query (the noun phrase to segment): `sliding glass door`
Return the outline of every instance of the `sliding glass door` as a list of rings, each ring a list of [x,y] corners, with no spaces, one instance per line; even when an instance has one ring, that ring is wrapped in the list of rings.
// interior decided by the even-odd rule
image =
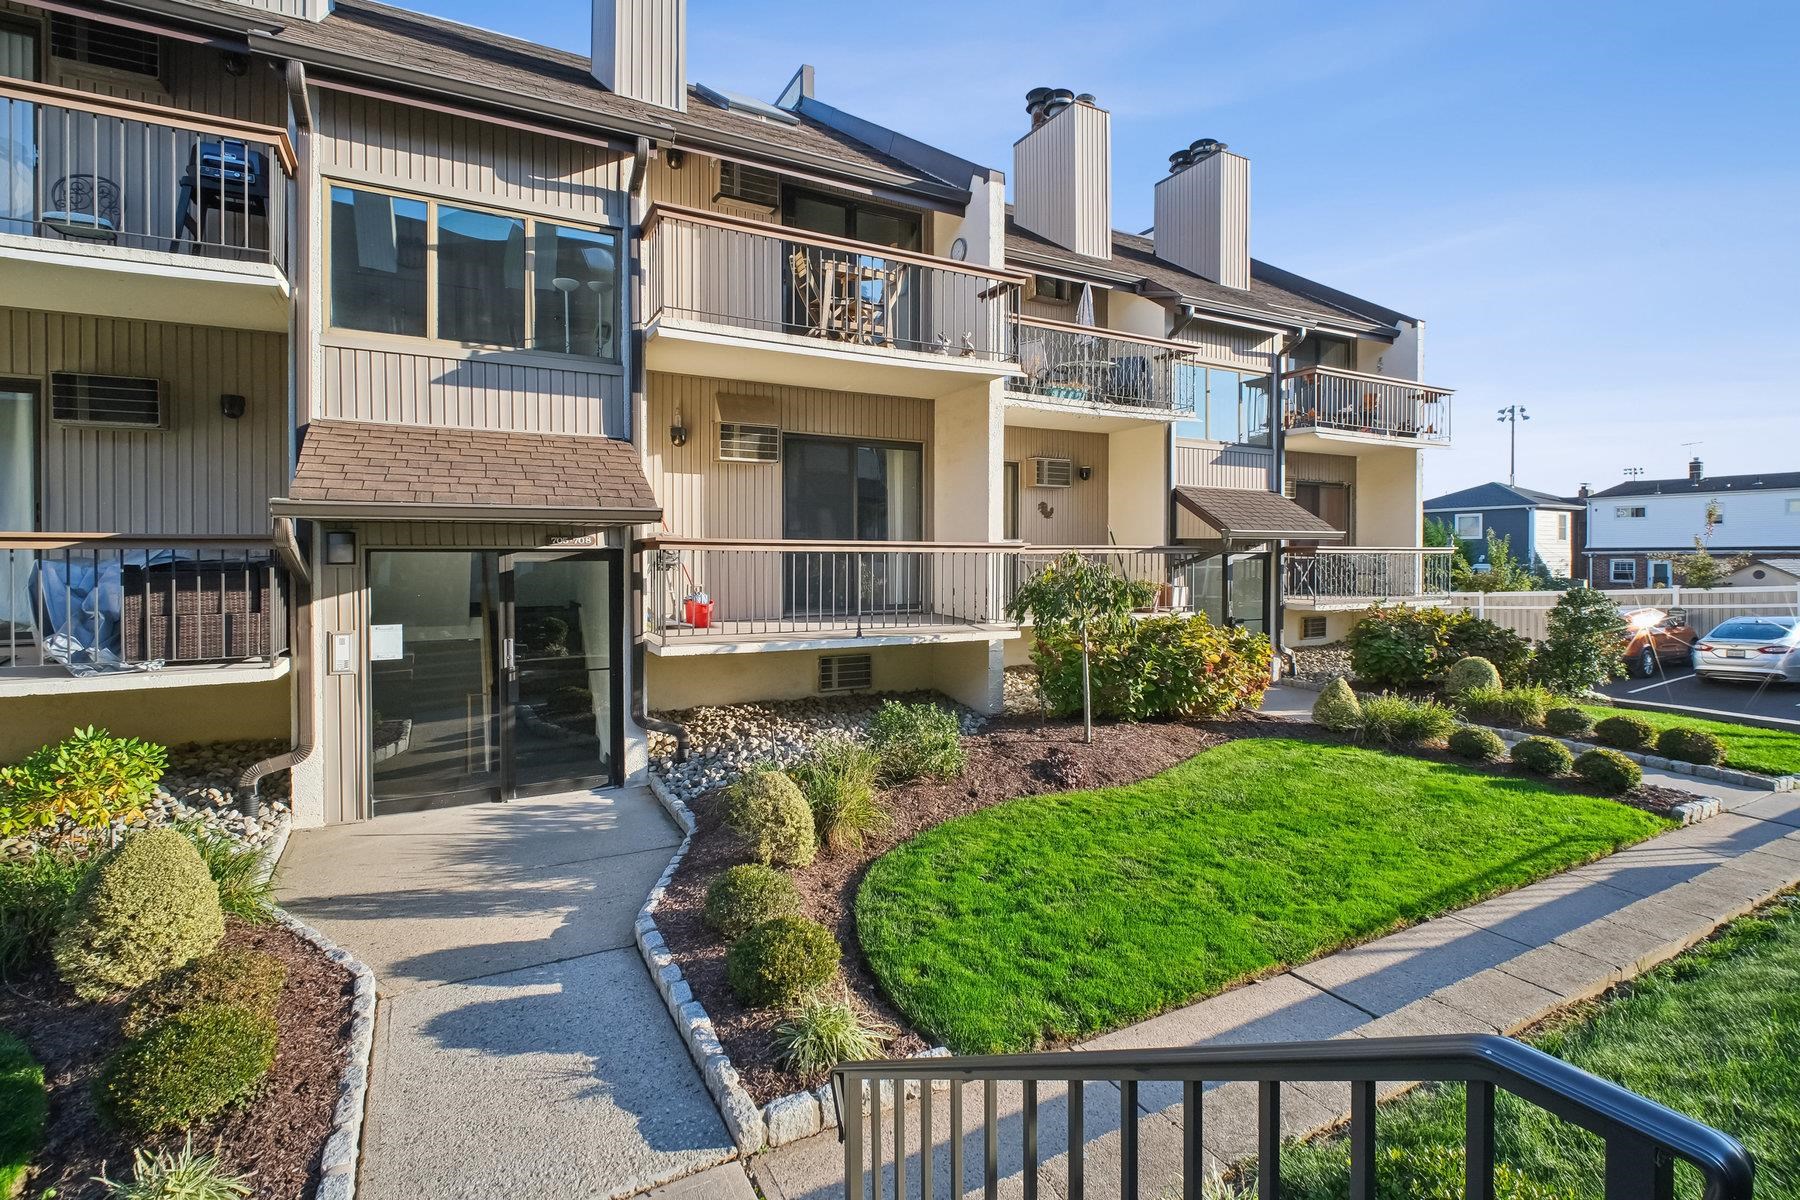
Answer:
[[[783,442],[784,539],[841,542],[918,541],[922,536],[922,449],[916,445],[790,435]],[[824,618],[916,608],[925,589],[919,557],[858,550],[795,551],[784,556],[784,605],[787,616]]]

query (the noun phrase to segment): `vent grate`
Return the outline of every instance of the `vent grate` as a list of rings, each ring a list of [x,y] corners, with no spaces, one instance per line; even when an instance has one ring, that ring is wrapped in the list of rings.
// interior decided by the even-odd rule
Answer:
[[[872,656],[867,653],[820,656],[818,663],[819,670],[818,691],[824,693],[866,690],[872,687]]]
[[[773,463],[780,461],[780,432],[779,427],[735,422],[720,422],[719,427],[718,458],[722,461]]]
[[[1301,627],[1301,637],[1305,640],[1313,640],[1326,638],[1328,630],[1327,618],[1323,616],[1307,616],[1302,618]]]
[[[160,42],[156,35],[61,14],[52,14],[50,32],[51,52],[53,56],[94,66],[141,75],[156,76],[160,75]]]
[[[1072,486],[1073,478],[1073,467],[1072,460],[1064,458],[1036,458],[1032,459],[1034,475],[1034,486],[1040,488],[1067,488]]]
[[[161,428],[164,424],[163,400],[160,380],[155,379],[66,372],[54,372],[51,378],[51,415],[54,420],[67,424],[137,428]]]
[[[719,161],[719,187],[716,199],[723,198],[772,210],[777,207],[779,198],[778,179],[775,172],[730,161]]]

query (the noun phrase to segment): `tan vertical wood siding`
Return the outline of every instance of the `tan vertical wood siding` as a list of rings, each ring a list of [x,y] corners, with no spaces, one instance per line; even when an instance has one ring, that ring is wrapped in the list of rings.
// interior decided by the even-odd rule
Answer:
[[[536,432],[622,435],[626,428],[624,380],[620,373],[598,373],[544,365],[546,357],[531,365],[422,352],[380,350],[329,344],[321,348],[322,370],[317,383],[320,399],[318,416],[361,420]]]
[[[1207,362],[1254,372],[1267,372],[1270,367],[1270,356],[1279,349],[1278,338],[1257,331],[1193,321],[1175,334],[1173,339],[1197,346]]]
[[[1158,182],[1154,200],[1154,240],[1157,255],[1211,280],[1232,288],[1247,289],[1250,285],[1249,227],[1250,183],[1249,160],[1223,150]]]
[[[31,378],[42,393],[40,490],[42,527],[50,530],[139,534],[235,534],[261,536],[269,532],[268,498],[283,491],[286,454],[286,338],[281,334],[0,309],[0,376]],[[163,382],[167,429],[125,430],[60,425],[48,419],[50,374],[61,370],[156,377]],[[246,415],[233,421],[220,415],[221,394],[243,395]]]
[[[1014,426],[1005,429],[1004,448],[1006,461],[1019,463],[1018,537],[1025,542],[1048,545],[1105,545],[1108,540],[1108,486],[1109,442],[1106,434]],[[1031,461],[1033,457],[1069,458],[1077,473],[1071,488],[1035,488]],[[1093,468],[1088,481],[1078,478],[1081,466]],[[1040,502],[1052,511],[1048,517],[1038,508]]]
[[[1105,110],[1076,102],[1019,140],[1014,147],[1014,216],[1020,226],[1077,253],[1100,258],[1111,256],[1110,118]]]
[[[1287,457],[1287,478],[1291,481],[1355,484],[1357,459],[1350,456],[1295,452],[1290,452]]]
[[[598,79],[611,91],[669,109],[684,110],[686,99],[686,0],[593,0],[592,59]]]
[[[1178,439],[1176,443],[1174,481],[1176,486],[1220,487],[1265,491],[1272,485],[1274,464],[1273,451],[1265,448],[1241,446]],[[1218,537],[1217,531],[1206,525],[1190,512],[1178,506],[1176,514],[1176,536],[1180,539],[1207,539]]]

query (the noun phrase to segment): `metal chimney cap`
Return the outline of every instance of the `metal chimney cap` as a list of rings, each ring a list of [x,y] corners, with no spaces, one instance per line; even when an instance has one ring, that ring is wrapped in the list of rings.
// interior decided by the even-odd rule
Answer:
[[[1225,150],[1228,148],[1227,144],[1212,138],[1204,138],[1194,141],[1188,148],[1189,152],[1194,155],[1196,162],[1200,159]]]
[[[1078,94],[1075,98],[1076,102],[1082,104],[1092,106],[1097,105],[1097,99],[1094,94],[1085,92]]]
[[[1027,110],[1036,105],[1041,104],[1049,99],[1054,89],[1047,87],[1035,87],[1028,91],[1026,97]]]

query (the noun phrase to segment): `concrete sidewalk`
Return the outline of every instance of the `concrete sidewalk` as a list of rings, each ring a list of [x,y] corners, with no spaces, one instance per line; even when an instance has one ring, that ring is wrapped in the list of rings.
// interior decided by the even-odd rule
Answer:
[[[642,902],[681,842],[681,834],[646,788],[562,795],[393,816],[294,834],[276,874],[280,904],[368,962],[378,981],[379,1008],[357,1195],[375,1199],[624,1197],[734,1158],[735,1147],[634,947],[633,923]],[[745,1184],[741,1167],[729,1163],[700,1190],[670,1188],[668,1196],[733,1195],[724,1184]]]
[[[1646,771],[1648,781],[1719,798],[1722,814],[1548,879],[1085,1043],[1081,1049],[1122,1049],[1469,1032],[1512,1033],[1575,1001],[1590,998],[1687,948],[1729,920],[1800,881],[1800,793],[1764,792]],[[751,1171],[769,1200],[824,1200],[841,1195],[842,1149],[826,1134],[757,1157]],[[1181,1113],[1178,1085],[1144,1085],[1138,1097],[1144,1196],[1180,1181]],[[1203,1143],[1210,1166],[1232,1164],[1255,1152],[1255,1093],[1250,1084],[1209,1087],[1203,1105]],[[1086,1086],[1084,1099],[1088,1195],[1116,1195],[1120,1093],[1109,1084]],[[1349,1101],[1346,1085],[1300,1084],[1283,1088],[1283,1126],[1289,1135],[1304,1134],[1347,1118]],[[1039,1153],[1044,1196],[1066,1195],[1066,1089],[1040,1089]],[[1018,1195],[1022,1187],[1019,1089],[1000,1089],[1002,1195]],[[1317,693],[1273,688],[1265,711],[1305,718]],[[946,1103],[938,1103],[934,1135],[939,1193],[949,1192]],[[964,1162],[980,1171],[979,1091],[969,1092]],[[917,1104],[909,1106],[908,1146],[919,1146]],[[916,1189],[921,1160],[915,1149],[908,1178]]]

